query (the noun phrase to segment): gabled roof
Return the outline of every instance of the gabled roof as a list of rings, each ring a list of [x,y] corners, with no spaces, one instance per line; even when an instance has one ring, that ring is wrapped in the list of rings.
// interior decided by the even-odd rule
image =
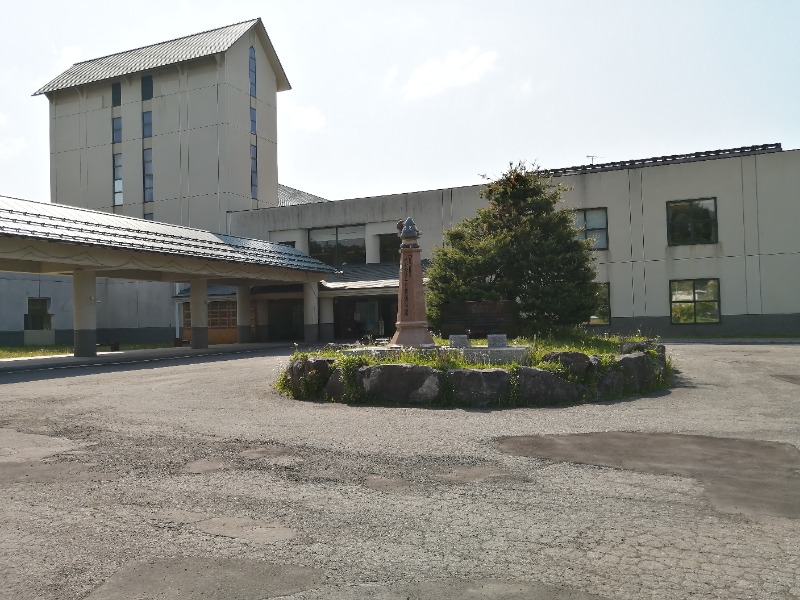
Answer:
[[[0,239],[4,236],[79,244],[123,250],[129,250],[246,264],[323,273],[333,273],[335,269],[293,248],[265,241],[213,233],[209,231],[62,205],[9,198],[0,196]]]
[[[278,183],[278,206],[293,206],[303,204],[308,204],[322,202],[327,202],[330,200]]]
[[[227,51],[234,43],[252,28],[255,27],[276,77],[278,92],[292,89],[260,18],[251,20],[167,41],[86,61],[77,63],[35,92],[33,96],[92,83],[112,79],[135,73],[175,64]]]

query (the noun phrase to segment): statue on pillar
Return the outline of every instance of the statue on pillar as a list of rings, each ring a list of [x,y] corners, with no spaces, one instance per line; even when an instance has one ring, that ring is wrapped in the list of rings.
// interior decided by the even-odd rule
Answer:
[[[396,331],[390,343],[391,347],[403,347],[428,348],[435,347],[432,337],[428,329],[421,263],[421,250],[417,241],[420,234],[412,218],[409,217],[397,223],[398,235],[401,239],[400,250],[400,262],[398,304],[398,313],[396,325]]]

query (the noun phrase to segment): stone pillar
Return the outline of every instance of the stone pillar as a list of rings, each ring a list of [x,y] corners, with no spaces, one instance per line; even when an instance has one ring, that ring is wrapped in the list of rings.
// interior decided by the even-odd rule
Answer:
[[[320,341],[333,341],[334,337],[334,300],[330,297],[322,297],[319,299],[320,315],[320,324],[319,328],[320,334]]]
[[[241,285],[237,287],[237,339],[238,343],[249,343],[252,341],[251,328],[251,298],[249,285]]]
[[[96,331],[97,323],[96,276],[93,270],[78,270],[73,272],[73,319],[74,341],[74,357],[92,357],[97,355],[97,335]]]
[[[400,261],[397,328],[390,345],[396,347],[410,347],[423,348],[436,346],[428,329],[421,263],[421,249],[416,241],[420,234],[413,220],[410,217],[398,223],[399,234],[402,240],[400,247]]]
[[[304,341],[307,343],[316,343],[319,339],[319,312],[318,281],[305,282],[303,287],[304,299]]]
[[[190,280],[191,329],[192,335],[191,344],[191,348],[198,349],[208,348],[208,318],[207,295],[207,280],[203,278],[198,278]]]

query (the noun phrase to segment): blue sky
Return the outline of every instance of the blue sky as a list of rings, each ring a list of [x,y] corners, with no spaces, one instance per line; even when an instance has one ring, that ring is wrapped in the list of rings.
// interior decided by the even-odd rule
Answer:
[[[0,104],[0,194],[40,200],[49,199],[48,100],[30,95],[72,63],[261,16],[294,89],[278,95],[280,182],[332,199],[386,194],[480,183],[480,174],[498,175],[510,161],[526,160],[547,168],[589,163],[588,154],[600,162],[777,142],[787,149],[800,148],[800,34],[800,2],[794,0],[596,1],[563,0],[423,1],[276,0],[211,2],[205,0],[122,3],[48,0],[14,4],[6,8]]]

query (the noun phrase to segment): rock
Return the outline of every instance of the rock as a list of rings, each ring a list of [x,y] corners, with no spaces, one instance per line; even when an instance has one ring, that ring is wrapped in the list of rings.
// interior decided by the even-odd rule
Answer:
[[[291,360],[288,368],[289,384],[293,397],[298,398],[307,398],[313,396],[322,389],[330,376],[333,359],[314,357],[310,358],[302,357],[298,357]]]
[[[357,381],[367,396],[381,402],[396,403],[424,403],[431,402],[437,399],[442,389],[442,380],[444,376],[442,372],[434,368],[421,365],[403,364],[387,364],[361,367],[357,373]]]
[[[585,397],[587,390],[585,386],[570,382],[546,370],[530,367],[520,367],[519,372],[519,389],[522,403],[538,406],[547,406],[561,404],[569,404],[578,402]]]
[[[622,373],[624,380],[624,390],[627,392],[640,392],[652,388],[656,380],[656,374],[648,359],[647,355],[643,352],[636,352],[619,357],[617,365],[618,370]]]
[[[446,373],[453,388],[454,398],[457,402],[471,406],[484,407],[495,402],[500,398],[508,396],[509,392],[510,377],[508,372],[502,369],[481,369],[477,370],[455,369]]]
[[[463,348],[470,347],[470,338],[466,335],[450,335],[448,343],[449,347],[454,348]]]
[[[603,400],[613,396],[619,395],[623,393],[625,389],[625,377],[622,372],[616,370],[612,370],[603,375],[597,385],[597,395],[600,400]]]
[[[580,377],[584,377],[593,366],[593,362],[590,357],[580,352],[567,351],[561,352],[551,352],[544,355],[541,359],[546,362],[555,362],[561,364],[570,374]],[[599,358],[597,358],[597,363],[599,363]]]
[[[343,399],[345,388],[341,370],[337,368],[333,372],[325,385],[324,390],[325,397],[338,402]]]

